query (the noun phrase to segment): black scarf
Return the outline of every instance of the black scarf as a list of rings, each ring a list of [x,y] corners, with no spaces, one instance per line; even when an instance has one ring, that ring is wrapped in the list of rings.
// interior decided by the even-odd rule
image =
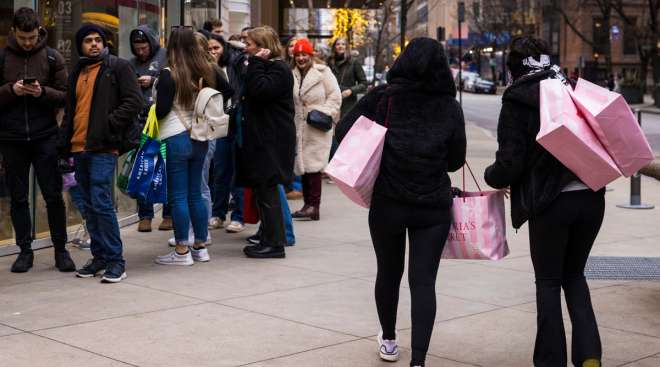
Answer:
[[[104,60],[108,57],[109,53],[109,50],[106,46],[97,57],[91,57],[81,56],[79,59],[78,63],[80,67],[84,67],[90,65],[95,64]]]

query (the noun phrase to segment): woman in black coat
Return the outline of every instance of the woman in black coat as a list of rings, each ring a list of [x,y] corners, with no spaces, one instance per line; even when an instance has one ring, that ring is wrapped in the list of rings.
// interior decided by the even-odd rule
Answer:
[[[410,43],[388,74],[388,86],[377,87],[370,92],[341,120],[336,129],[337,139],[342,140],[358,117],[362,115],[388,127],[379,175],[375,184],[369,218],[370,231],[377,259],[378,271],[375,289],[376,304],[382,330],[379,336],[379,352],[382,359],[393,362],[399,358],[395,330],[400,281],[404,270],[406,231],[410,241],[409,282],[412,300],[412,366],[423,366],[431,335],[436,311],[435,283],[440,259],[449,231],[452,200],[450,179],[447,173],[463,167],[466,151],[465,125],[461,108],[455,99],[456,89],[443,47],[440,43],[429,38],[416,38]]]
[[[604,190],[593,192],[536,141],[540,126],[539,99],[540,81],[558,76],[551,68],[546,42],[530,37],[512,39],[507,65],[513,78],[513,84],[504,92],[498,126],[498,149],[495,162],[485,171],[486,182],[496,189],[511,187],[511,211],[513,226],[518,229],[528,220],[531,256],[535,271],[537,295],[537,334],[533,360],[535,366],[563,367],[567,365],[567,354],[561,304],[561,291],[563,287],[573,329],[571,358],[574,366],[599,367],[602,353],[599,333],[584,273],[586,262],[603,220],[604,212]]]
[[[284,51],[280,43],[277,33],[270,27],[258,27],[248,31],[246,52],[250,54],[243,95],[241,102],[243,116],[238,123],[237,175],[238,187],[253,187],[262,224],[262,231],[259,245],[247,246],[244,251],[248,257],[263,258],[285,258],[284,247],[286,243],[283,214],[277,185],[291,183],[293,176],[296,136],[294,120],[295,110],[293,98],[293,76],[289,67],[283,60]]]

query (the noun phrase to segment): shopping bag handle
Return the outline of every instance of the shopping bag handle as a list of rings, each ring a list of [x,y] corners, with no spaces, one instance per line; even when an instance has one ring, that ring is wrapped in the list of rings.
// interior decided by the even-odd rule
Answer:
[[[465,163],[462,169],[463,188],[463,192],[466,192],[465,177],[465,167],[467,167],[469,172],[473,179],[480,193],[482,193],[481,195],[483,195],[481,188],[472,170],[467,161],[465,161]]]

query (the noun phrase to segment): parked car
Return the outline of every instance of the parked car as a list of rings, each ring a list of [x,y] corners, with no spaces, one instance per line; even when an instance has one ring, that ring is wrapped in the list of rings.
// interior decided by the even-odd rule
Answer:
[[[458,82],[458,75],[456,78],[456,82],[457,86],[465,91],[476,93],[480,93],[495,94],[497,89],[496,85],[491,81],[482,79],[478,73],[466,71],[462,71],[462,82]]]

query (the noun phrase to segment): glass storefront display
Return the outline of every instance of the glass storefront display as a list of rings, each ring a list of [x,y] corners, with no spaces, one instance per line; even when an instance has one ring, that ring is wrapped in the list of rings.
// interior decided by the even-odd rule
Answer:
[[[221,0],[130,0],[126,1],[108,0],[1,0],[0,5],[0,47],[6,47],[6,38],[10,31],[14,11],[23,6],[34,7],[41,18],[42,25],[49,33],[48,45],[63,54],[69,71],[79,58],[74,41],[76,32],[82,24],[91,23],[101,26],[105,31],[111,53],[127,59],[132,57],[129,40],[130,32],[139,25],[146,24],[159,32],[161,44],[165,45],[171,26],[183,24],[201,28],[203,22],[212,17],[218,17]],[[30,203],[33,215],[34,233],[37,239],[35,248],[50,245],[46,208],[38,186],[32,177],[30,195]],[[10,200],[0,154],[0,255],[8,253],[2,249],[14,244],[14,235],[10,217]],[[136,218],[136,202],[116,189],[114,197],[119,221],[125,223],[127,218]],[[70,233],[79,229],[82,218],[72,202],[69,193],[65,191],[64,198],[67,209],[67,221]],[[125,158],[120,157],[119,167]]]

